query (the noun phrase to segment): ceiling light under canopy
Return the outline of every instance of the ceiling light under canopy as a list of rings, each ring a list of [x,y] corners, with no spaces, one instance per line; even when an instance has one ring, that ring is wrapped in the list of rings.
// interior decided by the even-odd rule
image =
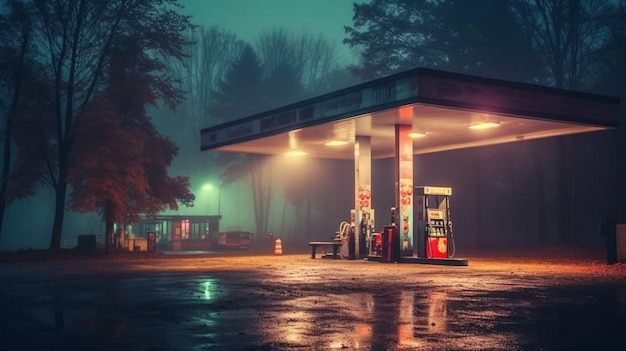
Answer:
[[[306,152],[298,150],[293,150],[286,152],[285,155],[290,156],[303,156],[307,154]]]
[[[470,129],[487,129],[496,127],[500,126],[500,123],[498,122],[480,122],[482,123],[474,124],[469,126]]]
[[[325,144],[327,146],[340,146],[348,144],[348,142],[347,141],[337,140],[326,141]]]
[[[411,132],[410,134],[409,132],[409,137],[414,138],[421,138],[427,136],[427,134],[423,132]]]

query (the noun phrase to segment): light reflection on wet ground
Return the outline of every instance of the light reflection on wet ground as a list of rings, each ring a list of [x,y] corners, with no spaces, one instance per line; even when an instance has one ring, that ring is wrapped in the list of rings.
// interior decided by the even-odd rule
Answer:
[[[564,264],[493,261],[473,259],[468,267],[446,267],[354,261],[312,260],[305,256],[276,256],[167,259],[152,261],[24,264],[19,266],[0,266],[0,349],[7,350],[385,350],[587,350],[609,345],[611,350],[626,349],[626,340],[621,334],[626,323],[626,270],[622,267],[608,267],[597,261],[570,261]]]

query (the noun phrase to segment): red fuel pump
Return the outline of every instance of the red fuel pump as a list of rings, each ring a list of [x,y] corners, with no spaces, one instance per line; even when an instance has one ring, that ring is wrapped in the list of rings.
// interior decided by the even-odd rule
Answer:
[[[398,228],[395,226],[385,226],[382,233],[381,254],[381,262],[398,262],[400,258],[400,240]]]
[[[418,237],[418,252],[418,256],[433,259],[445,259],[454,257],[455,251],[455,247],[452,229],[452,223],[450,215],[450,204],[449,199],[452,194],[452,189],[448,187],[417,186],[415,190],[415,206],[417,222],[416,222]]]
[[[445,224],[444,214],[443,210],[435,209],[426,209],[427,218],[426,227],[426,257],[431,258],[448,258],[448,242]]]
[[[381,256],[382,254],[382,234],[380,233],[372,233],[371,237],[370,246],[370,255],[373,256]]]

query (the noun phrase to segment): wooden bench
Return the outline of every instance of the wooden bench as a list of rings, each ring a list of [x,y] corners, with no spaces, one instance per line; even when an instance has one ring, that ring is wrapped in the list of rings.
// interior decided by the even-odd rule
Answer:
[[[333,250],[332,257],[334,259],[338,259],[339,257],[338,253],[339,249],[342,244],[341,241],[313,241],[308,243],[311,248],[311,258],[314,259],[316,258],[316,248],[319,247],[332,246],[332,252]]]

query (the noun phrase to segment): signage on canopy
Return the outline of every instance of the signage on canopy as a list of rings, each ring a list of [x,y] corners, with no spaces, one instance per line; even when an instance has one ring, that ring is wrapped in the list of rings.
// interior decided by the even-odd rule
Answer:
[[[522,84],[497,82],[486,78],[469,80],[463,80],[453,76],[440,76],[429,74],[421,74],[419,78],[420,100],[434,101],[438,104],[453,105],[473,109],[545,118],[547,117],[572,122],[592,123],[597,121],[614,122],[620,106],[613,99],[604,99],[584,93],[563,90],[552,88]]]
[[[227,123],[207,128],[201,131],[201,149],[205,150],[255,139],[364,114],[402,106],[412,103],[419,103],[444,107],[557,121],[614,127],[618,127],[619,99],[615,98],[533,85],[418,68],[413,70],[366,83],[281,108]]]
[[[252,116],[245,119],[209,128],[202,131],[201,140],[202,149],[209,149],[228,144],[264,137],[321,123],[329,122],[352,116],[358,115],[379,108],[384,108],[385,105],[417,97],[417,81],[415,76],[368,87],[358,90],[349,92],[325,99],[314,99],[309,103],[298,104],[294,107]]]

